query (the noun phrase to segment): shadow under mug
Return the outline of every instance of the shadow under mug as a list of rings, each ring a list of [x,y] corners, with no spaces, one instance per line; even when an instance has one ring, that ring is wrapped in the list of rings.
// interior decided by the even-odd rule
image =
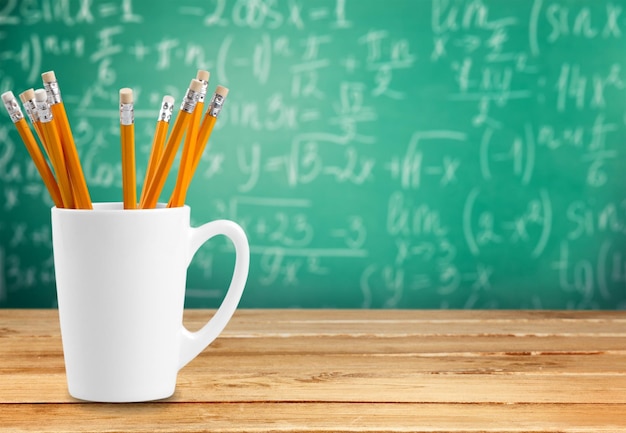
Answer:
[[[248,276],[250,255],[248,241],[242,228],[230,220],[216,220],[195,228],[190,227],[190,210],[188,206],[173,208],[160,207],[147,210],[124,210],[122,203],[94,203],[93,210],[80,210],[52,208],[52,236],[59,314],[68,389],[71,396],[83,400],[105,402],[136,402],[167,398],[175,392],[177,372],[207,347],[222,331],[237,308]],[[233,276],[225,298],[214,316],[197,332],[190,332],[182,325],[187,269],[195,252],[208,240],[217,235],[225,235],[233,242],[236,254]]]

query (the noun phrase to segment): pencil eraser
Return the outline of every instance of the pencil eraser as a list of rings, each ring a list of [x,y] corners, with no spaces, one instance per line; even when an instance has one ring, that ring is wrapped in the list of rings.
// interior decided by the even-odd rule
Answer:
[[[35,92],[32,88],[25,91],[20,94],[20,99],[23,103],[29,101],[33,100],[35,97]]]
[[[42,79],[44,83],[48,83],[57,81],[56,78],[54,71],[49,71],[41,74]]]
[[[121,88],[119,92],[120,98],[120,103],[124,104],[128,104],[133,103],[133,93],[132,89],[128,88]]]
[[[47,101],[48,98],[47,95],[46,91],[43,89],[39,89],[35,90],[35,98],[36,102],[42,102]]]
[[[219,84],[216,88],[215,93],[223,97],[224,98],[226,97],[229,91],[229,89],[220,85]]]
[[[208,82],[209,80],[210,74],[208,71],[204,70],[198,70],[196,77],[196,79],[200,80],[201,81]]]
[[[9,91],[2,93],[1,97],[3,102],[5,103],[9,103],[11,101],[15,99],[15,97],[12,91]]]
[[[195,92],[199,92],[202,90],[203,86],[202,82],[196,79],[192,79],[190,85],[189,84],[189,89]]]
[[[165,95],[162,100],[162,105],[168,104],[169,106],[173,106],[173,105],[175,101],[174,97],[170,95]]]

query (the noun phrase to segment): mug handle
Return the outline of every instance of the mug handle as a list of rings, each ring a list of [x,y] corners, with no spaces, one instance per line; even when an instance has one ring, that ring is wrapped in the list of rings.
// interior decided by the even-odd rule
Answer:
[[[188,265],[191,261],[192,257],[203,244],[214,236],[222,234],[228,237],[234,245],[236,254],[233,276],[226,295],[214,316],[199,331],[191,332],[181,325],[181,339],[179,359],[179,370],[193,359],[209,345],[223,330],[234,313],[241,298],[248,274],[249,268],[250,254],[248,241],[244,231],[238,224],[227,220],[216,220],[195,228],[190,228],[189,234]]]

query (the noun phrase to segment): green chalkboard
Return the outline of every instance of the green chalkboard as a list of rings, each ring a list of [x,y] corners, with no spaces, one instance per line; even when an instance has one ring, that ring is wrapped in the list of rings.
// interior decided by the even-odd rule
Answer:
[[[172,94],[178,103],[198,68],[211,71],[210,92],[220,83],[231,90],[187,197],[194,225],[217,218],[229,218],[243,225],[250,239],[253,263],[242,307],[419,308],[626,308],[626,1],[568,0],[318,0],[42,1],[1,0],[0,5],[0,91],[41,87],[41,72],[56,71],[93,201],[122,201],[117,90],[123,86],[135,89],[138,179],[142,178],[162,95]],[[56,306],[49,209],[51,203],[8,116],[0,116],[0,307],[52,307]],[[216,307],[230,279],[234,253],[227,241],[219,239],[202,247],[189,268],[186,307]]]

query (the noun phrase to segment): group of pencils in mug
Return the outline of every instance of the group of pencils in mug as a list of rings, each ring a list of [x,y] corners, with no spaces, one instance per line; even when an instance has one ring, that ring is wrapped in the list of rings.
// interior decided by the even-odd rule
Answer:
[[[169,174],[182,140],[185,136],[175,187],[168,202],[168,207],[179,207],[184,205],[189,185],[228,93],[228,89],[218,85],[202,118],[209,77],[209,71],[199,70],[186,92],[169,136],[168,130],[173,111],[174,97],[167,95],[163,97],[157,120],[144,183],[138,201],[136,174],[134,118],[134,102],[132,88],[120,88],[120,131],[123,199],[124,209],[146,209],[155,208]],[[23,115],[17,100],[11,90],[2,94],[2,100],[55,204],[58,208],[92,209],[92,203],[55,73],[51,71],[42,74],[44,89],[29,89],[20,94],[21,101],[41,144],[39,145]]]

